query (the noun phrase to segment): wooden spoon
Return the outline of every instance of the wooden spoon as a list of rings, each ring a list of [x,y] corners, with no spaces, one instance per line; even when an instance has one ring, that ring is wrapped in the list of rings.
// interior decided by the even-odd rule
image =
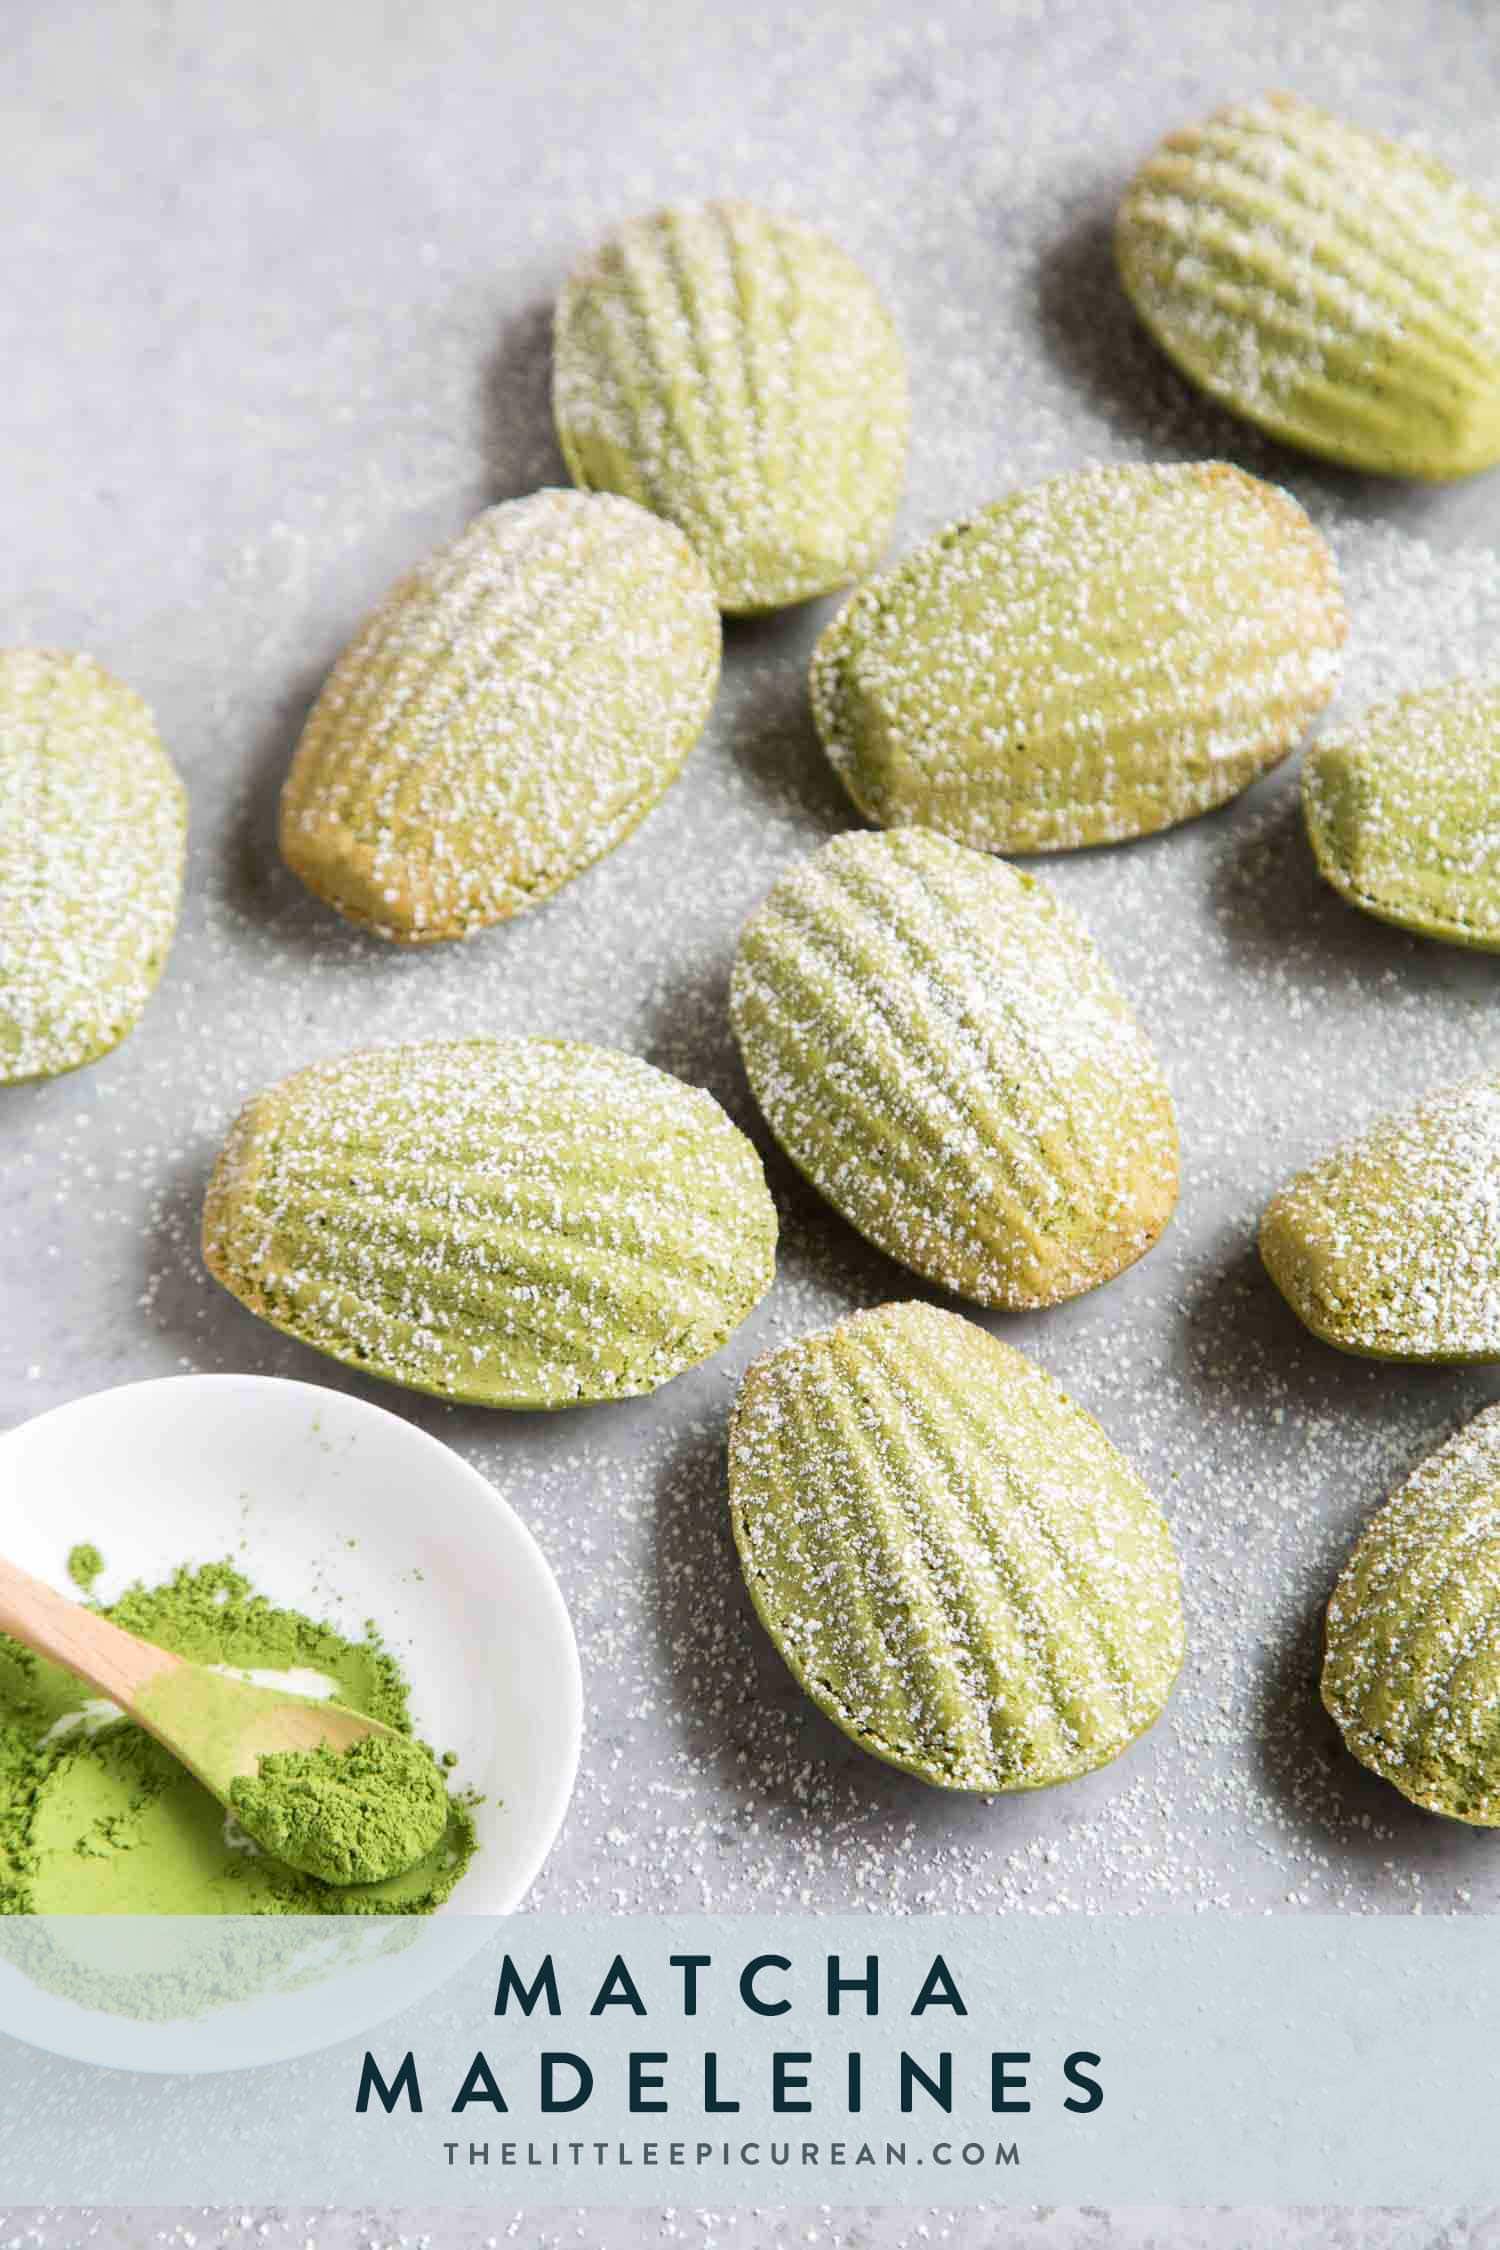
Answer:
[[[235,1780],[256,1776],[262,1756],[277,1751],[346,1750],[365,1737],[380,1735],[408,1744],[393,1728],[333,1701],[315,1699],[237,1679],[180,1657],[134,1635],[61,1594],[0,1557],[0,1630],[95,1688],[156,1739],[254,1834],[231,1795]],[[327,1876],[317,1854],[292,1853],[279,1839],[276,1855],[303,1872]],[[436,1844],[440,1828],[422,1846],[382,1872],[394,1876]]]

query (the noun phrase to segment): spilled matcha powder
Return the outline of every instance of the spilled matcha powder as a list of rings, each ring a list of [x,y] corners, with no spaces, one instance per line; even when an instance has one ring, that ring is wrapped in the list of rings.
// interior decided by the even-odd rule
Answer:
[[[76,1544],[69,1552],[66,1565],[68,1574],[73,1583],[86,1593],[91,1591],[94,1583],[104,1569],[104,1559],[98,1547],[90,1541]]]
[[[425,1799],[431,1846],[401,1873],[379,1882],[361,1881],[357,1851],[347,1850],[341,1862],[352,1870],[336,1884],[299,1872],[254,1846],[199,1783],[147,1734],[94,1699],[72,1677],[0,1635],[0,1914],[417,1914],[433,1910],[451,1893],[476,1849],[471,1805],[446,1796],[432,1758],[415,1743],[397,1746],[430,1774],[444,1805]],[[190,1660],[263,1676],[303,1693],[327,1689],[339,1701],[408,1736],[408,1684],[372,1626],[359,1641],[298,1612],[275,1607],[228,1561],[178,1571],[159,1587],[133,1586],[101,1614]],[[103,1562],[75,1547],[68,1564],[76,1583],[90,1584]],[[402,1808],[397,1819],[416,1817],[387,1773],[378,1794]],[[261,1768],[310,1763],[305,1754],[282,1754]]]

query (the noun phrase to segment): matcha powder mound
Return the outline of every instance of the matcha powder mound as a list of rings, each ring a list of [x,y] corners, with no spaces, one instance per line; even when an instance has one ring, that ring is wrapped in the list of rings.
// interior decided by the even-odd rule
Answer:
[[[344,1751],[330,1747],[272,1753],[260,1759],[257,1775],[236,1780],[230,1798],[242,1826],[266,1851],[328,1883],[346,1886],[379,1882],[412,1866],[438,1846],[448,1822],[448,1798],[442,1774],[426,1748],[403,1737],[371,1734]]]
[[[0,1634],[0,1912],[11,1914],[414,1914],[430,1911],[449,1896],[476,1849],[471,1804],[445,1795],[431,1757],[416,1744],[400,1744],[414,1766],[432,1772],[444,1801],[430,1847],[402,1872],[381,1881],[361,1881],[358,1865],[336,1885],[298,1871],[250,1842],[198,1782],[147,1734],[123,1718],[104,1717],[77,1681]],[[178,1571],[158,1587],[134,1586],[100,1614],[185,1658],[257,1674],[317,1674],[339,1701],[408,1736],[408,1683],[371,1626],[358,1642],[299,1612],[274,1607],[228,1561]],[[68,1564],[76,1580],[83,1552],[75,1549]]]

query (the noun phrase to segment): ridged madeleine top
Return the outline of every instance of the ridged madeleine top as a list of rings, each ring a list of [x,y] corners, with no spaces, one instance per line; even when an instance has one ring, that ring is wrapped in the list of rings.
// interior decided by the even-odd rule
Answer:
[[[766,1629],[810,1698],[863,1748],[937,1786],[985,1792],[1036,1788],[1072,1779],[1113,1759],[1160,1715],[1184,1653],[1177,1559],[1163,1514],[1101,1429],[1037,1367],[966,1319],[910,1302],[867,1311],[761,1359],[746,1374],[732,1420],[729,1465],[733,1526],[749,1591]]]
[[[1268,1271],[1299,1316],[1321,1338],[1348,1352],[1376,1358],[1443,1362],[1500,1361],[1500,1072],[1436,1092],[1412,1110],[1384,1120],[1296,1176],[1273,1200],[1262,1219],[1259,1248]]]
[[[552,1407],[648,1392],[716,1351],[769,1287],[774,1265],[776,1218],[755,1151],[711,1097],[622,1052],[550,1040],[469,1038],[365,1051],[300,1071],[251,1101],[235,1123],[214,1170],[204,1211],[204,1256],[216,1279],[272,1325],[372,1375],[460,1400],[503,1407]]]
[[[1335,689],[1347,621],[1331,553],[1291,496],[1223,463],[1110,467],[1066,474],[1000,502],[938,535],[853,596],[816,645],[810,682],[815,718],[832,763],[859,809],[881,826],[926,825],[980,849],[1031,853],[1108,842],[1157,830],[1223,803],[1288,752]]]
[[[175,929],[182,885],[186,830],[186,795],[142,699],[82,654],[19,648],[0,651],[0,1082],[54,1075],[93,1061],[113,1048],[135,1025],[159,977]]]
[[[1500,1410],[1491,1406],[1424,1461],[1361,1536],[1328,1604],[1322,1697],[1354,1755],[1423,1808],[1482,1826],[1500,1823]]]
[[[1353,730],[1316,743],[1302,770],[1303,805],[1309,833],[1323,876],[1352,903],[1383,920],[1428,936],[1481,950],[1500,951],[1500,677],[1484,682],[1461,681],[1407,696],[1367,713]]]
[[[1467,474],[1500,460],[1500,213],[1425,152],[1361,131],[1296,98],[1277,94],[1232,107],[1166,139],[1136,176],[1118,213],[1117,254],[1124,285],[1146,325],[1177,364],[1215,398],[1283,440],[1358,468],[1439,480]]]
[[[740,612],[774,608],[846,585],[869,569],[889,535],[904,481],[908,412],[904,355],[892,323],[868,278],[832,241],[807,227],[733,201],[666,209],[629,221],[582,262],[566,285],[555,321],[554,408],[561,449],[578,484],[624,493],[681,526],[707,563],[721,607]]]
[[[707,719],[718,678],[721,628],[705,571],[681,533],[623,498],[548,490],[492,508],[396,586],[341,656],[309,716],[282,794],[280,846],[289,865],[338,911],[390,938],[414,944],[465,935],[533,905],[622,841],[673,779]]]
[[[986,1304],[1019,1308],[1051,1303],[1102,1283],[1144,1253],[1161,1232],[1175,1204],[1179,1150],[1172,1102],[1149,1042],[1080,924],[1042,882],[924,830],[839,836],[783,876],[743,930],[732,975],[731,1015],[751,1085],[778,1141],[815,1186],[865,1237],[926,1279]]]

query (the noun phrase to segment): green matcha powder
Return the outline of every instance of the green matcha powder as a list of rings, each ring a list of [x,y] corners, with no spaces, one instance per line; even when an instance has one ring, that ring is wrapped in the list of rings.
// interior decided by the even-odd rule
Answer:
[[[295,1871],[239,1835],[219,1804],[152,1738],[123,1718],[105,1717],[78,1681],[0,1634],[0,1913],[15,1915],[152,1914],[420,1914],[447,1899],[474,1853],[476,1840],[470,1802],[449,1798],[445,1826],[435,1846],[403,1873],[383,1881],[334,1885]],[[319,1674],[340,1702],[409,1735],[408,1683],[371,1626],[358,1642],[298,1612],[274,1607],[227,1561],[178,1571],[160,1587],[133,1586],[100,1614],[185,1658],[235,1671]],[[69,1573],[85,1589],[104,1567],[96,1549],[84,1546],[69,1554]],[[392,1789],[385,1809],[407,1819],[411,1805]],[[352,1842],[345,1864],[358,1871],[359,1851]],[[419,1763],[436,1774],[424,1751]]]
[[[342,1750],[327,1745],[261,1756],[256,1775],[235,1780],[229,1796],[234,1810],[247,1832],[269,1853],[329,1883],[364,1886],[416,1865],[439,1845],[446,1833],[449,1803],[442,1773],[426,1747],[401,1736],[371,1735]]]
[[[98,1547],[89,1541],[73,1546],[67,1558],[67,1572],[73,1583],[86,1593],[90,1592],[95,1581],[104,1569],[104,1559]]]

